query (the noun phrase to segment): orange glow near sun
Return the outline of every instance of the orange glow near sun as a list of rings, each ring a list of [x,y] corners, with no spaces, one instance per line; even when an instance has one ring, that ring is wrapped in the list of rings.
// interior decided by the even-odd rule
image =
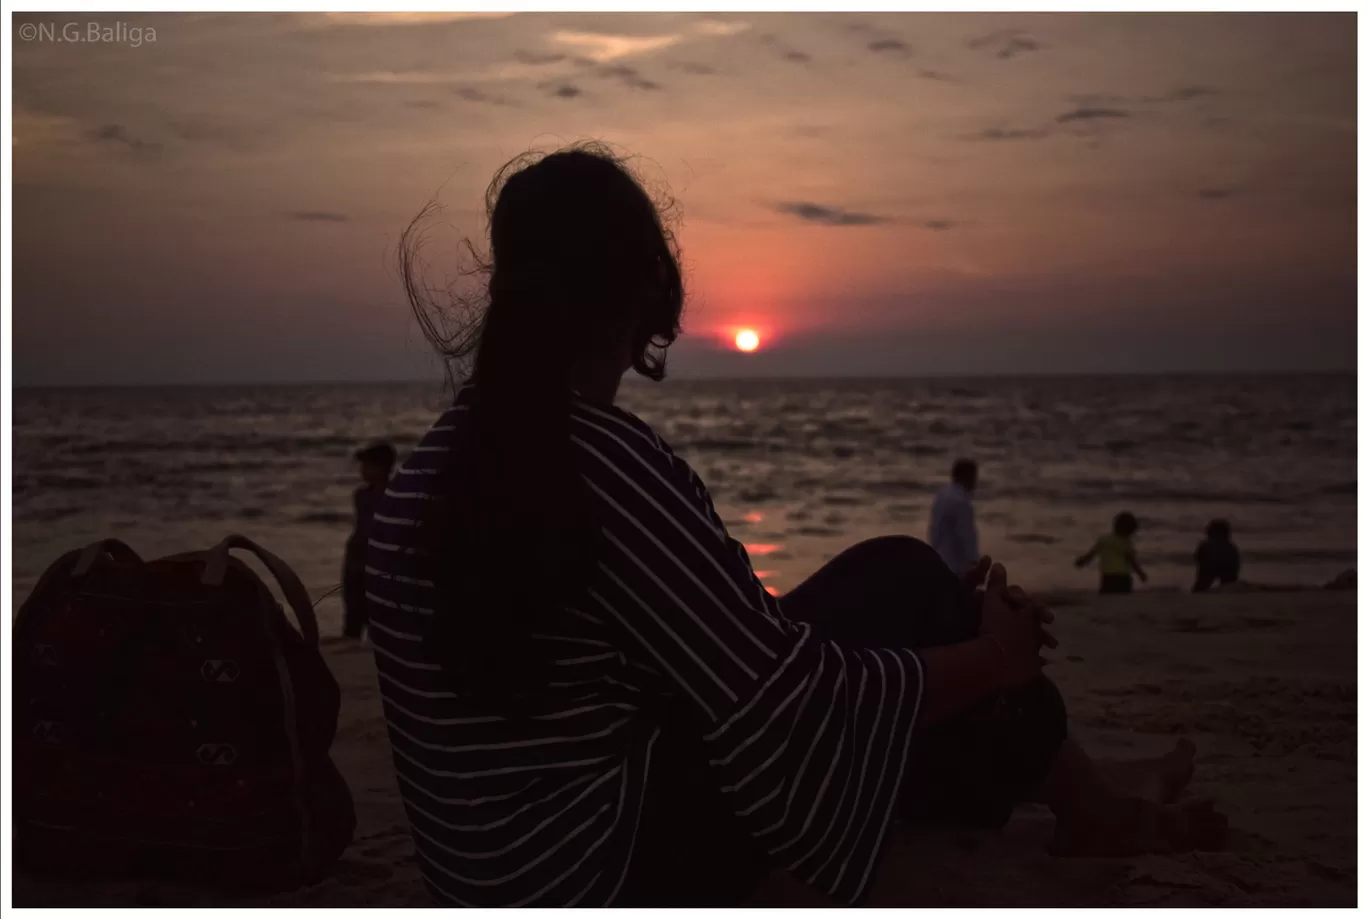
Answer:
[[[735,345],[738,350],[745,352],[753,352],[759,347],[760,341],[759,335],[753,329],[742,329],[736,334],[735,341]]]

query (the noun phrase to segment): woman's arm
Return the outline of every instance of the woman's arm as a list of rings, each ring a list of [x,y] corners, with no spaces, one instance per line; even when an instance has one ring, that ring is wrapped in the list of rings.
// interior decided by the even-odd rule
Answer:
[[[1003,649],[1000,642],[986,637],[958,644],[917,651],[923,666],[923,699],[920,720],[935,722],[949,717],[1002,688]],[[663,482],[673,482],[686,503],[697,503],[696,512],[720,538],[720,546],[708,540],[712,552],[720,549],[721,568],[742,585],[741,598],[755,598],[749,605],[786,623],[778,605],[755,576],[745,547],[730,535],[715,508],[705,485],[692,469],[656,438],[651,443],[665,459]],[[966,577],[974,576],[974,587],[984,584],[991,567],[991,560],[984,558]],[[628,444],[646,445],[630,438]],[[997,588],[1005,588],[1005,578]]]
[[[981,607],[981,637],[972,641],[919,651],[925,673],[922,721],[932,724],[951,716],[991,693],[1022,685],[1039,676],[1043,662],[1039,654],[1041,646],[1057,648],[1057,640],[1043,627],[1053,621],[1053,614],[1042,604],[1033,600],[1017,587],[1008,588],[1004,566],[995,563],[988,572]]]
[[[988,694],[998,683],[987,675],[998,652],[986,642],[934,662],[929,677],[919,655],[906,648],[854,648],[826,640],[769,608],[743,554],[737,551],[682,463],[627,423],[596,415],[577,418],[573,436],[583,458],[582,471],[595,503],[603,535],[599,569],[591,585],[591,601],[615,633],[622,652],[658,672],[658,693],[686,704],[724,798],[760,846],[804,880],[842,900],[856,901],[866,888],[901,788],[914,728],[926,702],[937,717]]]
[[[1090,564],[1097,554],[1097,546],[1095,543],[1086,553],[1078,557],[1075,561],[1075,567],[1082,568]]]
[[[949,718],[989,695],[1003,688],[1004,652],[992,638],[982,637],[974,640],[957,644],[925,649],[918,652],[924,673],[922,713],[920,719],[924,724],[934,724]]]

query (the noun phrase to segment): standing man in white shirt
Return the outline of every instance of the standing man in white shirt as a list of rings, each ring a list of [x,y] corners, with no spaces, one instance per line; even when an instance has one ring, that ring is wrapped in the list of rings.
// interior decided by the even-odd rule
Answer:
[[[958,459],[952,467],[952,481],[937,493],[932,507],[929,532],[929,542],[957,577],[963,577],[975,569],[980,560],[979,543],[972,502],[972,496],[977,480],[977,464],[970,459]]]

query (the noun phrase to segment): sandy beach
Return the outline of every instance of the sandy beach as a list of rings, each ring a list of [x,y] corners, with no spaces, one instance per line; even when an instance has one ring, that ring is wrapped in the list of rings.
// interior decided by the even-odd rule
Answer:
[[[1356,658],[1355,637],[1356,593],[1311,591],[1194,596],[1154,591],[1120,599],[1066,594],[1054,598],[1061,646],[1049,670],[1069,702],[1072,729],[1101,756],[1149,755],[1167,750],[1179,735],[1195,740],[1200,756],[1192,793],[1213,797],[1230,816],[1232,834],[1226,851],[1117,859],[1057,859],[1045,853],[1053,820],[1044,808],[1022,808],[1002,833],[918,832],[915,827],[895,826],[871,906],[1350,906],[1356,902]],[[342,719],[332,756],[352,787],[358,816],[356,838],[327,881],[309,889],[248,901],[218,893],[143,884],[88,884],[15,877],[15,905],[138,905],[427,906],[392,769],[371,652],[357,647],[332,645],[326,656],[343,689]],[[822,901],[797,882],[778,874],[755,897],[752,905],[818,905]]]

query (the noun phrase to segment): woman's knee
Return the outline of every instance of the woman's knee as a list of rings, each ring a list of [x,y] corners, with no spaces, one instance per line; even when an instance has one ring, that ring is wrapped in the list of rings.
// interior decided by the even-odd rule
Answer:
[[[908,536],[883,536],[862,541],[845,550],[784,597],[784,609],[791,618],[819,625],[827,637],[873,647],[927,647],[967,640],[978,632],[978,612],[971,593],[948,569],[934,550],[922,541]]]
[[[868,539],[855,544],[841,554],[870,563],[893,565],[903,570],[924,570],[929,573],[950,572],[933,548],[923,541],[909,535],[886,535]]]

